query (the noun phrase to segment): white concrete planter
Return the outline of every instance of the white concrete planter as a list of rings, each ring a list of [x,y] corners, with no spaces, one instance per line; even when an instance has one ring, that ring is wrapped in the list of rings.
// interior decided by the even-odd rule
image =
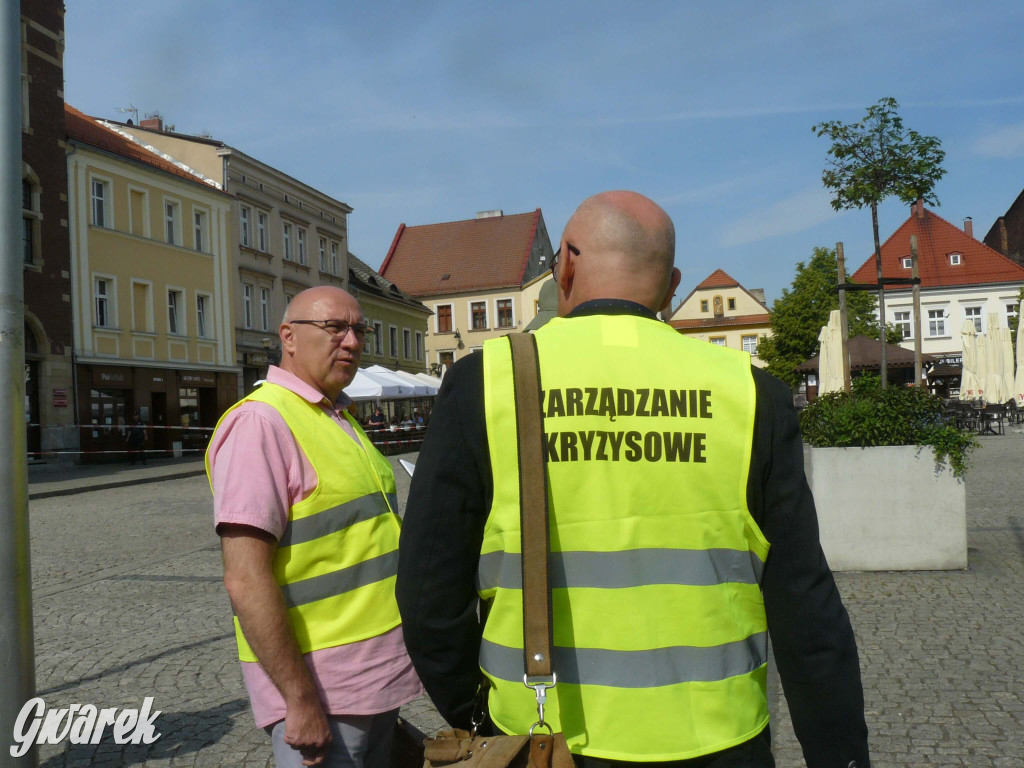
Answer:
[[[964,481],[954,476],[947,463],[937,468],[931,446],[889,446],[865,448],[815,448],[805,446],[806,474],[815,499],[822,547],[833,571],[962,569],[967,568],[966,498]]]

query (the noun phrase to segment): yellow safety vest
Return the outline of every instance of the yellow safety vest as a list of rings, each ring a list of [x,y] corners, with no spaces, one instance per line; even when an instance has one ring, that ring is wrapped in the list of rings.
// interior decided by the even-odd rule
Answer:
[[[373,446],[357,422],[345,414],[360,440],[361,449],[322,408],[281,386],[266,383],[233,406],[221,418],[217,428],[229,412],[247,401],[267,402],[281,414],[316,473],[319,481],[313,492],[290,508],[288,523],[275,552],[272,571],[283,592],[298,646],[303,653],[350,643],[380,635],[401,624],[394,592],[400,524],[396,513],[396,485],[390,464]],[[243,635],[237,616],[234,620],[240,660],[259,661]],[[213,487],[208,452],[205,465]]]
[[[535,334],[539,352],[549,493],[554,670],[559,681],[548,697],[545,719],[565,734],[572,752],[607,759],[650,762],[686,759],[723,750],[755,737],[767,724],[767,630],[760,580],[770,546],[748,511],[746,497],[755,410],[755,391],[748,354],[685,338],[664,323],[630,314],[554,319]],[[535,696],[524,684],[517,438],[509,343],[503,338],[484,343],[485,411],[494,493],[482,544],[478,575],[480,597],[491,603],[481,645],[480,666],[492,683],[488,709],[496,726],[509,733],[524,733],[537,719]]]

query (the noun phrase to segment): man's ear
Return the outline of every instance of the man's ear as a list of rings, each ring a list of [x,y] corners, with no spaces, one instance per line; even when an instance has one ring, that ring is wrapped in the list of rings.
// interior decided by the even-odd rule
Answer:
[[[290,355],[294,355],[296,343],[291,325],[284,322],[279,328],[279,337],[281,342],[282,354],[286,352]]]
[[[670,278],[669,286],[661,305],[658,311],[663,313],[670,309],[671,300],[675,295],[676,290],[681,281],[681,271],[677,268],[673,268]]]
[[[567,241],[563,238],[560,244],[560,254],[556,281],[563,294],[567,296],[571,292],[574,275],[574,257],[572,251],[570,251]]]

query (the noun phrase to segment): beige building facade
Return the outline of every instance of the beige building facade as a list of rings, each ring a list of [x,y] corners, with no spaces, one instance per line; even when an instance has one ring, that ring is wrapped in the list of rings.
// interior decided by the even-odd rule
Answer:
[[[757,350],[759,341],[770,334],[770,312],[765,305],[762,292],[758,289],[750,292],[720,268],[703,281],[675,308],[668,322],[681,333],[714,344],[748,352],[754,365],[764,367],[765,363],[758,357]]]
[[[229,262],[231,200],[225,193],[145,151],[126,138],[68,106],[65,111],[68,135],[69,229],[72,271],[76,386],[84,461],[116,458],[124,449],[125,427],[138,414],[149,429],[149,450],[201,450],[219,416],[236,397],[240,371],[235,358]]]
[[[235,336],[236,362],[243,370],[242,391],[248,391],[264,374],[278,347],[278,327],[287,303],[300,291],[320,284],[348,288],[348,253],[347,218],[353,208],[230,146],[215,140],[166,131],[162,119],[156,118],[134,126],[116,126],[165,157],[211,180],[232,197],[228,228],[233,300],[232,318]]]

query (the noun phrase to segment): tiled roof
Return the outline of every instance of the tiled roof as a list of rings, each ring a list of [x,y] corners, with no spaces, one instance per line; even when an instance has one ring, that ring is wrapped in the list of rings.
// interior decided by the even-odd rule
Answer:
[[[214,189],[211,185],[205,183],[195,175],[158,156],[135,142],[101,125],[95,120],[69,105],[65,104],[66,131],[68,138],[175,175],[201,185],[207,189]]]
[[[696,290],[729,287],[739,287],[738,281],[731,277],[723,269],[717,269],[703,281],[697,285]]]
[[[409,294],[416,297],[515,287],[522,285],[541,215],[539,207],[534,212],[418,226],[400,225],[388,254],[379,270],[380,274]]]
[[[756,314],[720,317],[675,320],[670,322],[671,327],[678,329],[713,328],[764,324],[770,322],[771,314],[767,310],[762,314]]]
[[[349,251],[347,258],[350,277],[350,282],[362,292],[386,298],[409,305],[429,313],[430,309],[401,290],[390,281],[380,275]]]
[[[910,256],[910,235],[917,236],[919,272],[922,288],[950,287],[1013,282],[1024,282],[1024,268],[967,234],[961,229],[925,208],[922,217],[917,214],[916,208],[912,206],[911,216],[881,245],[882,271],[885,278],[909,278],[912,270],[903,267],[902,259]],[[875,261],[872,254],[851,277],[852,281],[864,284],[875,284],[877,276]],[[950,253],[960,253],[960,264],[956,266],[950,264]],[[904,290],[910,286],[886,286],[887,290]]]
[[[880,369],[881,346],[879,340],[860,335],[852,337],[848,340],[848,350],[851,370],[861,370]],[[887,368],[906,368],[915,366],[914,351],[890,344],[886,344],[886,362]],[[812,372],[818,370],[819,354],[796,366],[795,370],[802,372]],[[931,363],[936,360],[935,356],[928,354],[922,354],[922,363]]]

